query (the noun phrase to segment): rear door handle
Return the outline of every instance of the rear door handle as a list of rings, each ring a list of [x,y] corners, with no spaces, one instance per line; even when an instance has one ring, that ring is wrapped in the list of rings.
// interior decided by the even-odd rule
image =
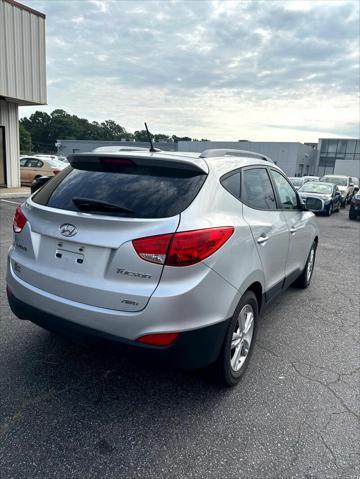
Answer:
[[[259,244],[263,244],[266,243],[269,239],[269,237],[267,235],[263,234],[257,239],[257,243]]]
[[[297,228],[293,226],[290,228],[290,233],[292,234],[296,234],[294,233],[296,232],[298,228]]]

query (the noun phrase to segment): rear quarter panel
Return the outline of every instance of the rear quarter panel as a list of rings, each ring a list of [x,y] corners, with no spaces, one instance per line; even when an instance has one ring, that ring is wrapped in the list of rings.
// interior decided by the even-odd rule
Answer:
[[[243,218],[242,209],[242,203],[222,187],[219,181],[221,176],[215,171],[211,171],[202,189],[194,201],[181,215],[178,231],[184,231],[203,228],[209,228],[223,226],[234,226],[234,234],[220,249],[203,262],[212,269],[242,294],[254,282],[260,282],[264,290],[264,276],[259,258],[249,226]],[[210,292],[208,294],[216,294],[216,291]],[[221,296],[217,300],[222,301]]]

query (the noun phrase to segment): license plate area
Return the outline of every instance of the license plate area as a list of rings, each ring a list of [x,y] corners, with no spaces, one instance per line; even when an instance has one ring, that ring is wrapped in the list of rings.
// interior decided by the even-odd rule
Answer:
[[[55,252],[55,257],[64,267],[68,266],[79,265],[83,264],[85,259],[84,254],[71,251],[61,248],[57,248]]]

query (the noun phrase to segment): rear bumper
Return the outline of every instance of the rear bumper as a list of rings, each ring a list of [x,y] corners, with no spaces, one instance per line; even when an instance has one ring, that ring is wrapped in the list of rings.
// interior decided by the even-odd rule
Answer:
[[[11,310],[18,318],[28,320],[46,329],[75,338],[86,339],[93,343],[108,344],[125,353],[134,353],[138,355],[145,355],[150,359],[166,363],[181,369],[194,369],[204,367],[214,362],[218,357],[228,326],[230,319],[202,328],[182,332],[174,343],[168,347],[158,347],[145,345],[79,324],[59,317],[41,310],[18,299],[8,289],[8,299]]]

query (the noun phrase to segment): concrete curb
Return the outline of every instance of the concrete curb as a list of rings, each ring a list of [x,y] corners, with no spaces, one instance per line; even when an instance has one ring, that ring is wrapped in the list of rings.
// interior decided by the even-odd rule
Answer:
[[[14,190],[16,189],[10,189],[0,190],[0,199],[14,198],[23,197],[25,198],[30,195],[30,188],[21,188],[21,189]]]

